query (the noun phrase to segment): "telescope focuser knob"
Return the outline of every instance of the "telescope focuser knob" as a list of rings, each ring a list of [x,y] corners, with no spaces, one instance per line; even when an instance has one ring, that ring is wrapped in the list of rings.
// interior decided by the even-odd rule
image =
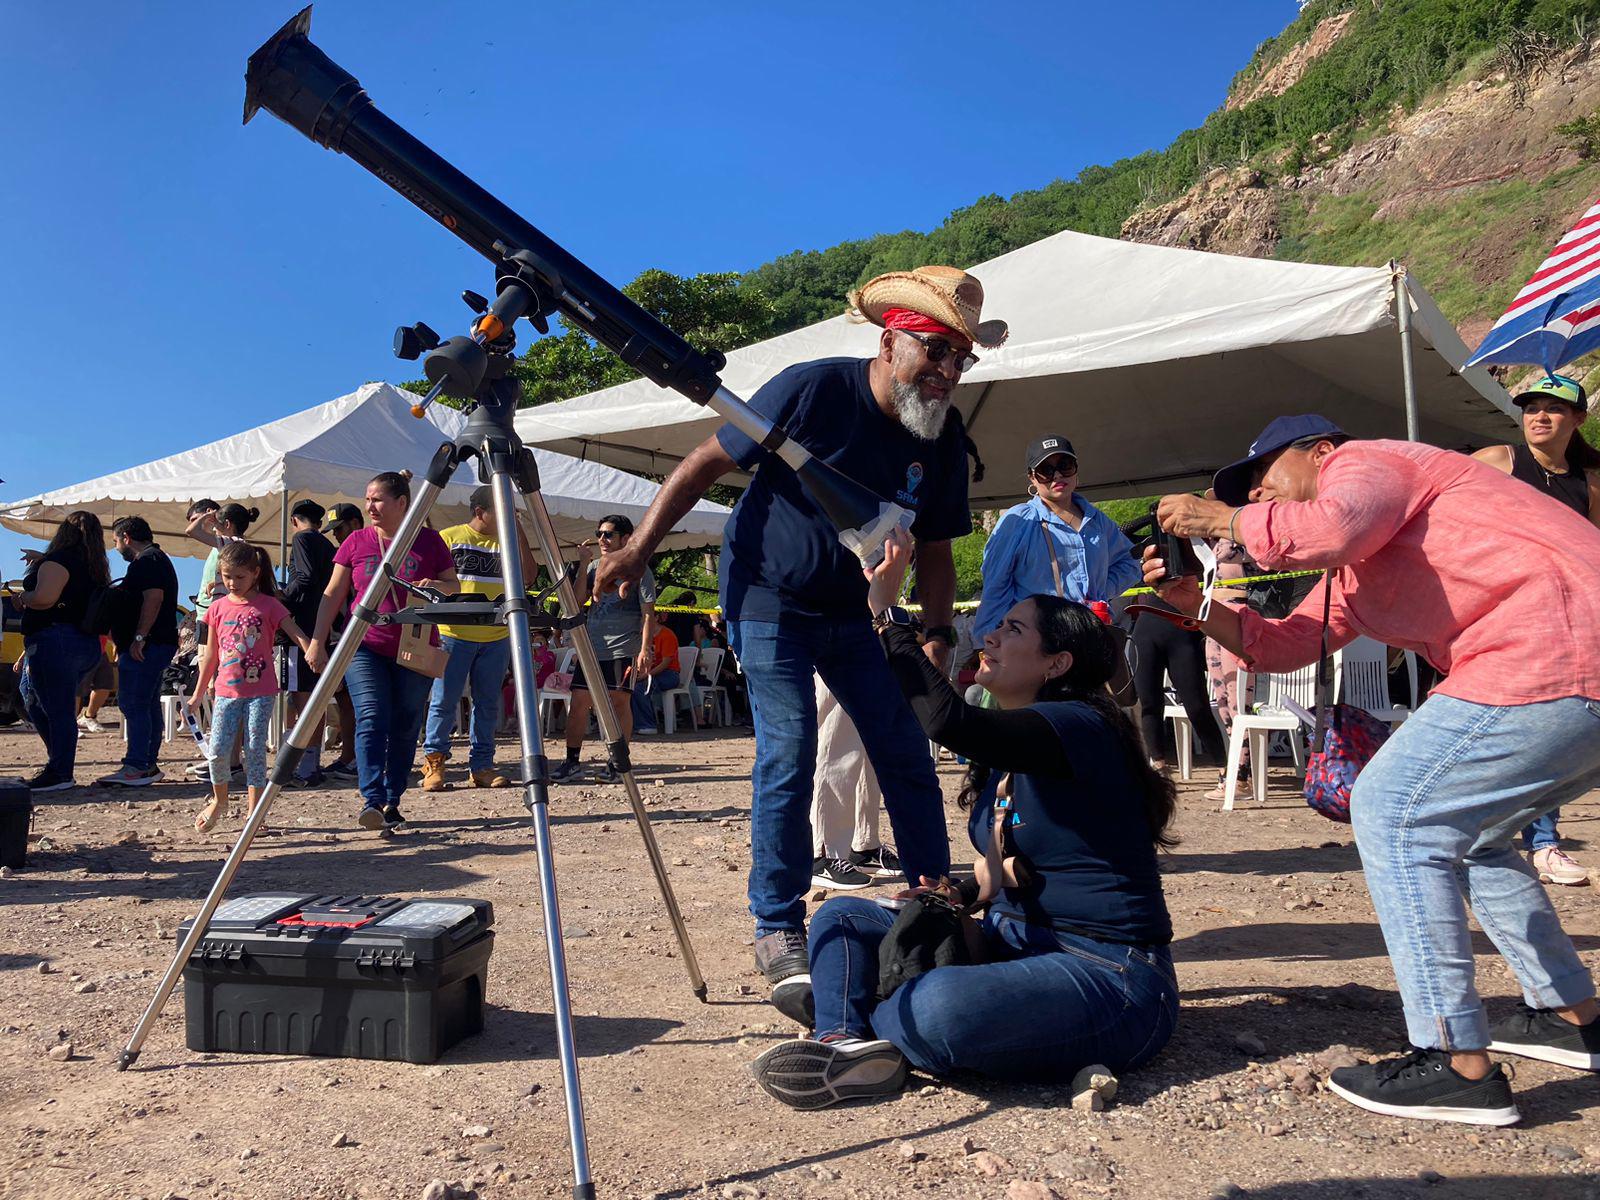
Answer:
[[[463,290],[461,297],[464,303],[475,313],[481,315],[489,309],[489,301],[483,296],[470,290]]]
[[[394,341],[394,351],[397,357],[408,360],[414,360],[420,357],[422,353],[435,349],[440,343],[439,335],[424,323],[418,322],[414,326],[397,328]]]

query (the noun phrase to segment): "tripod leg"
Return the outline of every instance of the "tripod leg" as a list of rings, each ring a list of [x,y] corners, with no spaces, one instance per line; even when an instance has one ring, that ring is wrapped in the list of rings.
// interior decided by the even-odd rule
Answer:
[[[627,745],[623,738],[620,724],[607,697],[603,695],[593,708],[614,765],[619,771],[661,895],[676,936],[682,959],[694,993],[703,1002],[707,1000],[707,989],[633,773]],[[559,542],[542,497],[535,491],[526,497],[540,551],[552,579],[562,578]],[[586,628],[579,626],[572,630],[577,657],[586,679],[598,682],[603,677]],[[563,612],[569,616],[578,615],[582,607],[571,581],[563,578],[558,591]]]
[[[490,482],[502,550],[502,570],[507,599],[505,610],[511,646],[511,660],[525,791],[524,801],[533,821],[539,869],[541,900],[551,975],[552,997],[574,1169],[574,1197],[593,1197],[584,1114],[573,1030],[568,980],[548,815],[548,763],[542,749],[526,587],[515,537],[516,515],[508,455],[488,449],[484,456],[491,469]]]
[[[390,588],[388,570],[379,569],[352,611],[352,618],[328,666],[320,678],[276,761],[268,783],[182,941],[128,1042],[115,1061],[116,1070],[124,1070],[135,1062],[147,1037],[169,999],[193,951],[204,936],[214,914],[279,793],[291,779],[327,704],[331,701],[378,607]],[[442,476],[437,473],[442,459],[449,458],[442,478],[447,479],[457,460],[452,446],[440,450],[418,495],[411,504],[383,560],[386,568],[401,562],[424,523],[440,488],[431,481]]]

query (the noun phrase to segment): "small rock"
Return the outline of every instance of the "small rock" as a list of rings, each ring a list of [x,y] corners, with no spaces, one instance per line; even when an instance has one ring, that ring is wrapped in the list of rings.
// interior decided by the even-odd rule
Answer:
[[[1101,1064],[1092,1064],[1080,1070],[1074,1077],[1071,1087],[1073,1109],[1081,1111],[1100,1111],[1114,1100],[1118,1090],[1118,1080],[1108,1067]]]
[[[969,1156],[975,1153],[978,1148],[976,1143],[970,1136],[962,1139],[960,1146],[960,1151],[964,1156]]]
[[[253,1148],[247,1148],[241,1151],[239,1157],[240,1161],[247,1161],[257,1156],[257,1151]]]
[[[75,1046],[71,1041],[62,1041],[51,1046],[46,1050],[46,1055],[50,1060],[58,1062],[65,1062],[73,1058]]]
[[[1060,1200],[1059,1194],[1043,1182],[1015,1179],[1008,1184],[1005,1194],[1006,1200]]]
[[[1360,1065],[1360,1060],[1347,1045],[1335,1045],[1321,1052],[1313,1057],[1313,1062],[1317,1069],[1324,1073],[1329,1073],[1336,1069]]]
[[[811,1164],[810,1171],[814,1178],[821,1182],[837,1182],[840,1177],[838,1173],[820,1164]]]
[[[469,1138],[487,1138],[493,1132],[490,1127],[482,1125],[474,1125],[465,1127],[462,1131],[462,1136]]]
[[[731,1183],[724,1186],[721,1190],[721,1196],[726,1200],[760,1200],[765,1195],[764,1191],[752,1185],[745,1183]]]
[[[1240,1031],[1233,1039],[1234,1048],[1243,1053],[1252,1057],[1256,1057],[1265,1054],[1266,1046],[1260,1037],[1249,1031]]]
[[[1431,1169],[1424,1169],[1418,1172],[1417,1179],[1422,1183],[1426,1185],[1434,1185],[1444,1182],[1444,1177],[1438,1172]]]
[[[829,892],[824,889],[818,889],[811,893],[810,899],[814,902],[821,902],[829,898]]]
[[[39,974],[44,975],[55,973],[57,969],[47,962],[42,961],[37,964],[37,970]]]
[[[907,1162],[917,1162],[926,1157],[923,1153],[910,1143],[902,1143],[898,1148],[897,1152],[900,1159]]]
[[[86,981],[77,985],[74,989],[75,993],[80,994],[89,994],[98,991],[98,985],[92,981]]]
[[[1091,1088],[1075,1094],[1072,1099],[1071,1106],[1074,1111],[1085,1112],[1100,1112],[1105,1110],[1107,1104],[1101,1094]]]
[[[980,1150],[969,1156],[967,1160],[969,1166],[979,1175],[992,1178],[1011,1171],[1011,1164],[999,1155],[987,1150]]]
[[[342,1148],[354,1146],[355,1144],[348,1134],[341,1132],[332,1139],[330,1143],[330,1148]]]
[[[1291,1088],[1298,1096],[1309,1096],[1314,1094],[1317,1089],[1317,1081],[1310,1070],[1303,1067],[1295,1071],[1290,1081]]]
[[[0,879],[9,879],[13,877],[14,873],[13,869],[8,866],[0,866]]]
[[[454,1200],[457,1191],[452,1185],[441,1179],[434,1179],[427,1184],[421,1195],[421,1200]]]
[[[1559,1161],[1567,1162],[1580,1160],[1582,1156],[1579,1151],[1569,1145],[1559,1144],[1547,1144],[1545,1148],[1545,1154],[1550,1157]]]
[[[1264,1134],[1269,1137],[1279,1137],[1284,1135],[1287,1131],[1287,1127],[1281,1124],[1267,1124],[1263,1130]]]
[[[1244,1189],[1230,1180],[1222,1180],[1215,1186],[1210,1194],[1211,1200],[1241,1200],[1249,1195]]]

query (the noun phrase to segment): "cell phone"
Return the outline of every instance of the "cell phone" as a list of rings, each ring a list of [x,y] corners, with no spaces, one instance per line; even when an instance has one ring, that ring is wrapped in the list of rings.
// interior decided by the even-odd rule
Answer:
[[[898,911],[903,908],[908,903],[907,899],[892,897],[874,897],[874,902],[880,906],[893,911]]]

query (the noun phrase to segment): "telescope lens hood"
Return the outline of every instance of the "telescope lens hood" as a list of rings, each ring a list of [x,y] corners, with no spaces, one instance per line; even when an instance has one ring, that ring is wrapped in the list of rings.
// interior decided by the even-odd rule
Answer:
[[[243,120],[247,124],[260,109],[264,108],[318,144],[339,152],[346,131],[362,109],[370,107],[372,102],[353,75],[336,64],[308,39],[312,7],[308,6],[288,22],[248,59]]]

